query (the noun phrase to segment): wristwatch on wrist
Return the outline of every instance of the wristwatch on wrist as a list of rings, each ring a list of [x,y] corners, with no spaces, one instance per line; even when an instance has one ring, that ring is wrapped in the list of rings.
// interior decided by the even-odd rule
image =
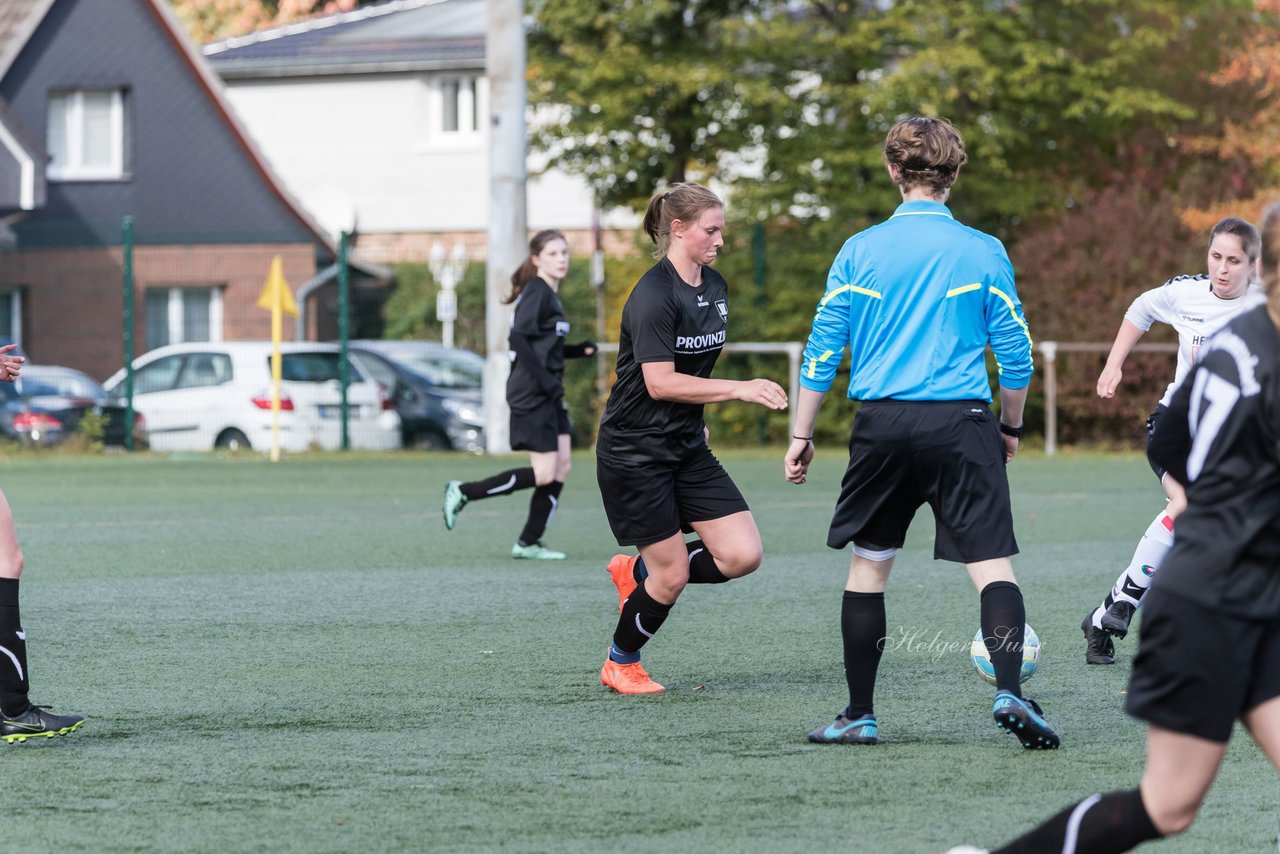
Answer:
[[[1014,427],[1001,422],[999,424],[1000,432],[1010,437],[1020,439],[1022,435],[1023,429],[1022,427]]]

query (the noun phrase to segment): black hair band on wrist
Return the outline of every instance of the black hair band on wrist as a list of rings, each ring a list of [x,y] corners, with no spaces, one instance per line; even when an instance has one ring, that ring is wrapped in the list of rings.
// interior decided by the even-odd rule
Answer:
[[[1015,438],[1021,438],[1023,431],[1023,427],[1014,427],[1001,422],[999,425],[999,429],[1002,434]]]
[[[805,441],[812,444],[813,440],[812,437],[805,437],[797,436],[793,435],[793,440],[798,440]]]

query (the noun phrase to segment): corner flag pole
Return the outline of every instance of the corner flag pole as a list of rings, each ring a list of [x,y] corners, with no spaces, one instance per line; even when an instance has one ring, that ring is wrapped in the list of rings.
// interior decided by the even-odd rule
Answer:
[[[259,307],[270,310],[272,315],[272,340],[271,363],[272,374],[271,403],[272,414],[270,460],[276,463],[280,458],[279,425],[281,401],[282,361],[281,347],[283,324],[283,315],[285,311],[296,318],[298,309],[282,271],[282,258],[278,254],[273,260],[263,291],[256,303]]]

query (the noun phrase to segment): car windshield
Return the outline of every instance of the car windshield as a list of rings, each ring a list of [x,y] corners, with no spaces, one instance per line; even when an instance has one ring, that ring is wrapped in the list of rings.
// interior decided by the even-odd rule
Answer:
[[[283,381],[319,383],[340,381],[339,352],[300,352],[283,354],[281,372]],[[350,382],[362,382],[362,376],[348,359],[348,373]],[[270,357],[267,357],[268,371],[270,371]]]
[[[4,383],[5,397],[19,396],[26,398],[45,396],[55,396],[85,398],[100,398],[101,393],[92,382],[86,378],[68,373],[34,371],[27,369],[14,384]]]
[[[470,358],[442,353],[440,354],[411,354],[404,357],[404,361],[417,373],[424,377],[434,386],[453,389],[478,389],[482,388],[484,361],[478,357]]]

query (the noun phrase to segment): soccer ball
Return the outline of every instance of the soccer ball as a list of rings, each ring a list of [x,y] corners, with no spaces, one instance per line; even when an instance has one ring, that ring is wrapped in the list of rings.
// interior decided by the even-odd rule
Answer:
[[[992,685],[996,684],[995,674],[980,627],[971,642],[970,657],[973,665],[982,679]],[[1035,632],[1029,625],[1024,625],[1023,655],[1020,676],[1020,681],[1025,682],[1033,676],[1037,669],[1040,651],[1039,639]]]

